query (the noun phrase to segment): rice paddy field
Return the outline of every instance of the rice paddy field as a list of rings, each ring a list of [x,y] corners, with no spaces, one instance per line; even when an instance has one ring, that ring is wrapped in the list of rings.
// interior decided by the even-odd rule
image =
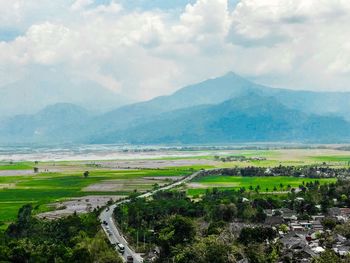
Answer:
[[[63,172],[51,172],[28,175],[0,176],[0,222],[10,222],[16,217],[18,209],[25,204],[32,203],[36,213],[44,212],[51,209],[47,204],[76,197],[95,195],[125,196],[135,191],[145,191],[153,188],[155,184],[161,185],[172,181],[168,178],[182,176],[192,173],[187,167],[183,168],[174,168],[158,170],[157,169],[137,170],[92,170],[87,178],[84,178],[83,171]],[[105,182],[108,182],[116,187],[105,189],[103,187]],[[92,186],[96,186],[91,190],[88,188]]]
[[[325,165],[333,167],[350,167],[350,152],[331,147],[324,149],[287,149],[265,150],[205,150],[177,151],[147,152],[144,156],[141,152],[125,154],[118,159],[118,154],[113,152],[113,158],[108,158],[108,154],[102,154],[103,158],[92,154],[92,158],[87,160],[86,156],[66,156],[51,160],[47,160],[47,151],[43,157],[37,154],[34,157],[30,155],[10,156],[15,159],[11,161],[4,153],[0,159],[0,229],[16,218],[18,209],[25,204],[32,203],[37,214],[54,209],[50,204],[87,196],[125,196],[135,191],[147,191],[157,185],[165,184],[200,169],[230,167],[258,166],[265,167],[284,165]],[[275,177],[247,177],[212,176],[200,178],[184,186],[190,196],[198,195],[206,191],[206,189],[216,187],[220,189],[254,188],[259,185],[260,191],[275,195],[286,190],[279,185],[295,187],[312,180],[307,178]],[[245,156],[246,160],[221,160],[233,156]],[[321,183],[328,183],[337,180],[333,178],[320,180]],[[89,170],[89,176],[84,179],[83,172]],[[39,173],[34,173],[34,167],[39,168]],[[273,191],[275,185],[278,191]]]
[[[309,182],[313,182],[317,180],[322,184],[335,182],[336,178],[313,179],[309,178],[302,178],[285,176],[255,177],[227,176],[216,175],[214,176],[208,176],[199,178],[186,185],[188,194],[191,196],[203,194],[207,189],[217,188],[221,190],[237,189],[244,188],[248,191],[251,189],[255,189],[258,185],[261,193],[277,194],[284,193],[288,191],[288,185],[292,188],[297,188],[301,185]]]

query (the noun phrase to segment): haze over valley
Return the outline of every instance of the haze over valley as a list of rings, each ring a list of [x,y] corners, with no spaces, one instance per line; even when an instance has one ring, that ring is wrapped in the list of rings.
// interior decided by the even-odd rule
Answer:
[[[350,263],[350,73],[350,0],[50,0],[0,0],[0,263],[315,263]]]
[[[350,133],[349,113],[350,109],[350,93],[342,92],[323,92],[301,91],[273,88],[255,83],[230,72],[223,76],[205,81],[183,88],[168,96],[157,97],[151,100],[122,106],[107,112],[100,114],[72,103],[59,103],[48,106],[34,114],[18,115],[4,119],[0,125],[0,142],[5,143],[9,141],[13,143],[45,143],[49,144],[66,143],[88,143],[99,144],[103,143],[136,144],[189,144],[247,142],[284,142],[331,143],[349,142]]]

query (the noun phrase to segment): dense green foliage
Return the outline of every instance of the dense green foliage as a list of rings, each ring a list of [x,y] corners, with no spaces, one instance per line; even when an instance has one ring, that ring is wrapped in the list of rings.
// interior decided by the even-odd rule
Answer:
[[[253,166],[225,168],[203,171],[194,181],[195,183],[193,187],[191,184],[188,190],[188,194],[192,196],[204,193],[205,189],[216,187],[223,190],[227,189],[241,189],[259,192],[278,192],[291,191],[292,189],[301,188],[310,183],[319,182],[320,184],[335,183],[338,177],[346,177],[350,175],[350,168],[331,168],[325,165],[317,166],[313,165],[305,166],[284,166],[280,165],[273,167],[265,167]],[[194,187],[199,185],[199,187]]]
[[[248,191],[253,191],[258,192],[269,193],[273,194],[273,192],[278,193],[290,191],[294,188],[295,189],[309,183],[313,183],[317,181],[321,184],[334,183],[338,179],[334,178],[323,178],[319,179],[307,178],[302,178],[286,176],[269,176],[257,177],[227,176],[213,175],[199,178],[194,181],[195,183],[193,187],[191,184],[188,190],[188,194],[192,196],[205,193],[204,192],[208,189],[215,187],[221,190],[237,189],[245,189]],[[196,186],[201,186],[197,188]]]
[[[118,263],[122,262],[114,250],[107,242],[104,233],[100,232],[100,224],[97,219],[97,212],[92,213],[80,216],[74,215],[61,219],[50,221],[39,220],[32,216],[32,205],[25,205],[19,211],[16,222],[12,223],[4,233],[1,233],[0,242],[0,262],[16,262],[20,263],[24,262],[33,263],[65,262],[98,263]]]
[[[350,181],[340,181],[323,185],[317,181],[301,184],[299,192],[292,191],[281,198],[241,190],[233,190],[221,191],[217,189],[209,190],[199,199],[191,200],[182,192],[173,191],[169,192],[159,192],[150,200],[136,198],[129,203],[117,207],[114,213],[115,219],[133,245],[147,242],[139,250],[150,249],[155,246],[160,249],[159,262],[193,263],[230,262],[235,262],[246,257],[251,262],[258,263],[271,262],[291,262],[284,258],[282,244],[275,239],[278,235],[276,230],[266,226],[258,226],[266,219],[265,209],[289,208],[295,212],[299,219],[307,219],[335,205],[330,200],[336,199],[338,207],[346,207],[350,205]],[[350,226],[328,219],[323,222],[325,228],[349,238],[350,234]],[[336,262],[346,262],[337,255],[327,250],[326,252],[315,258],[315,262],[326,262],[331,258],[335,258]],[[321,244],[332,244],[331,235],[326,233],[320,240]],[[235,231],[232,227],[239,227]],[[322,206],[320,210],[316,205]]]
[[[280,176],[295,177],[318,178],[327,178],[332,177],[332,178],[341,176],[345,177],[350,176],[350,167],[346,168],[338,168],[330,167],[326,165],[322,165],[318,166],[317,165],[297,166],[290,166],[281,165],[273,167],[261,167],[255,166],[237,167],[225,168],[207,171],[202,173],[202,176],[211,175],[224,175],[231,176],[254,177],[259,177]]]
[[[160,263],[170,259],[180,263],[193,262],[234,262],[249,253],[244,248],[248,242],[254,244],[265,253],[251,256],[260,258],[258,262],[262,262],[271,256],[272,250],[265,247],[264,240],[275,238],[275,233],[269,228],[247,229],[243,230],[250,234],[243,238],[234,237],[226,231],[229,222],[236,220],[251,222],[262,222],[265,217],[261,210],[266,207],[280,207],[282,202],[270,198],[263,200],[258,198],[251,202],[244,202],[242,193],[238,191],[220,191],[214,190],[206,193],[202,200],[196,202],[191,200],[183,192],[161,192],[155,195],[153,200],[135,199],[131,202],[117,207],[114,213],[117,222],[132,243],[137,244],[137,237],[144,237],[148,247],[156,246],[160,247]],[[203,229],[200,222],[207,222]]]

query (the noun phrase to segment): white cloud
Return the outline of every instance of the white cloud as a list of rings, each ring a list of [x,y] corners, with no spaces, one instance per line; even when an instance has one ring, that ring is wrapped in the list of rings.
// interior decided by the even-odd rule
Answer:
[[[350,85],[350,79],[347,75],[350,70],[349,44],[350,38],[346,33],[350,18],[350,2],[345,0],[330,1],[324,0],[241,0],[233,10],[229,9],[227,0],[198,0],[192,4],[187,4],[180,13],[164,10],[127,10],[117,0],[101,5],[92,0],[44,0],[32,1],[16,0],[10,1],[0,0],[0,28],[10,25],[20,28],[24,33],[11,42],[0,42],[0,70],[2,75],[15,79],[21,76],[15,72],[29,71],[37,65],[45,67],[61,67],[72,78],[93,80],[108,89],[141,99],[169,93],[184,85],[233,71],[256,78],[265,83],[283,87],[324,89],[328,87],[347,90]]]
[[[94,1],[92,0],[77,0],[72,4],[71,8],[74,12],[75,11],[83,9],[88,6],[92,4],[93,4]]]
[[[198,0],[194,5],[188,4],[186,7],[184,13],[180,16],[181,26],[188,30],[190,34],[198,35],[199,34],[216,34],[214,35],[225,33],[227,27],[228,9],[228,5],[226,0],[218,0],[214,1],[208,0]]]

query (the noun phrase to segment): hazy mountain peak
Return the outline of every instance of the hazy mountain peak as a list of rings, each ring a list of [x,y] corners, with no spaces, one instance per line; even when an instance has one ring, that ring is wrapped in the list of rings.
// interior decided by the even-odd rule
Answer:
[[[101,115],[92,116],[85,108],[69,103],[57,103],[47,107],[36,114],[16,117],[0,124],[0,139],[10,141],[37,141],[114,143],[118,142],[135,143],[157,143],[180,142],[186,143],[211,142],[294,140],[300,141],[315,138],[322,140],[347,140],[350,133],[349,123],[338,117],[319,116],[330,114],[341,116],[348,116],[342,111],[334,111],[334,109],[344,109],[349,112],[350,93],[321,93],[269,88],[250,81],[230,71],[223,76],[211,79],[192,85],[183,88],[171,95],[159,97],[152,100],[125,106]]]
[[[87,79],[77,81],[73,78],[75,77],[61,71],[54,71],[46,70],[46,71],[31,75],[25,75],[18,80],[9,84],[0,87],[0,118],[5,117],[9,117],[20,114],[33,114],[48,106],[61,102],[70,103],[82,106],[96,112],[103,112],[111,110],[126,104],[130,103],[130,100],[102,86],[98,83]]]
[[[88,113],[88,111],[84,108],[80,106],[70,103],[57,103],[55,104],[46,106],[46,107],[38,112],[39,114],[46,113],[57,113],[68,114],[74,112],[81,112]]]

